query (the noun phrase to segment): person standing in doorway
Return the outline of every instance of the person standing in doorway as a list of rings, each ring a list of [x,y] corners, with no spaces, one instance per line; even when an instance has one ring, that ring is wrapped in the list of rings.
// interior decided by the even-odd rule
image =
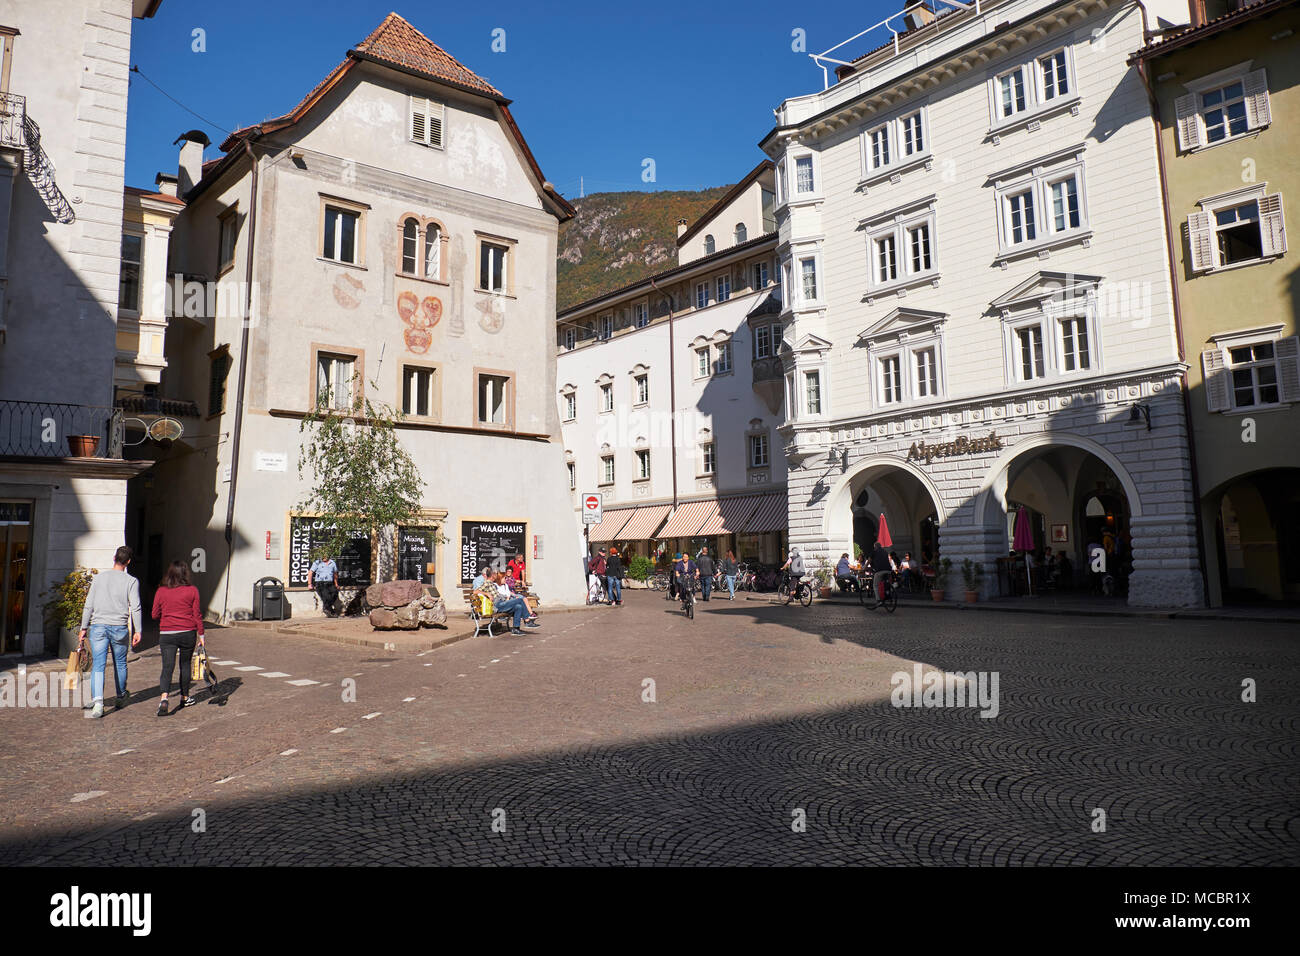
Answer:
[[[702,601],[709,602],[715,570],[714,562],[707,547],[702,547],[697,561],[698,575],[701,586]]]
[[[619,553],[616,547],[611,547],[606,564],[606,591],[609,604],[622,607],[622,587],[621,583],[625,573]]]
[[[162,669],[160,679],[160,702],[156,716],[167,716],[172,674],[179,654],[180,670],[181,708],[195,704],[189,695],[193,655],[197,646],[204,644],[204,623],[201,615],[198,590],[192,584],[188,566],[183,560],[173,560],[155,595],[152,610],[152,618],[159,622],[159,645],[162,657]]]
[[[115,551],[113,569],[95,575],[85,602],[78,640],[79,646],[89,638],[93,661],[92,682],[93,718],[102,718],[104,713],[103,696],[107,655],[111,643],[113,652],[117,695],[115,710],[124,707],[128,700],[127,679],[127,635],[133,648],[139,645],[141,638],[142,613],[138,580],[126,572],[134,554],[128,546],[122,546]]]
[[[322,551],[309,570],[309,586],[315,589],[321,601],[321,605],[327,617],[336,617],[336,612],[338,567],[327,551]]]
[[[729,599],[734,602],[736,581],[738,573],[738,566],[733,551],[728,550],[724,558],[721,563],[721,570],[729,592]]]

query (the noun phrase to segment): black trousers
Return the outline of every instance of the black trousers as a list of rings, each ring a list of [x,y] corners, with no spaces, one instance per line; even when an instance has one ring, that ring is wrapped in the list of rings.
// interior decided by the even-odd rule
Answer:
[[[335,607],[338,595],[338,589],[334,580],[317,582],[315,588],[322,603],[322,608],[327,615],[333,616],[335,612]]]
[[[180,683],[182,696],[188,697],[191,683],[192,659],[197,643],[197,631],[189,631],[177,633],[160,635],[159,643],[162,659],[162,670],[160,680],[160,692],[166,696],[170,691],[172,675],[179,651],[180,665]]]

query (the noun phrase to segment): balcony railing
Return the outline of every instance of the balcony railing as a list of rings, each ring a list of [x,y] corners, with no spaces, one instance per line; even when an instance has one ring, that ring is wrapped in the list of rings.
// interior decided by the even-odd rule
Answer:
[[[77,457],[93,457],[103,459],[120,459],[122,455],[123,427],[123,411],[109,407],[7,400],[0,402],[0,456],[54,458]]]
[[[26,149],[27,144],[25,129],[25,96],[8,93],[0,93],[0,148]]]

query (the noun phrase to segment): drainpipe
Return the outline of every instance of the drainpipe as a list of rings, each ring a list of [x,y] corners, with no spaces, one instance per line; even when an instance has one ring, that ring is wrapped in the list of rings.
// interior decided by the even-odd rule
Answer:
[[[673,501],[672,507],[674,514],[678,506],[677,450],[676,431],[675,368],[674,317],[671,296],[660,289],[652,277],[649,284],[667,301],[668,311],[669,339],[670,408],[671,454]]]
[[[222,622],[227,621],[230,588],[233,566],[233,532],[234,512],[239,471],[239,460],[250,332],[252,317],[252,289],[255,241],[255,231],[258,196],[258,160],[246,138],[243,142],[244,151],[251,161],[251,192],[248,225],[248,245],[246,255],[246,300],[241,332],[239,368],[232,442],[231,480],[229,489],[224,534],[228,549],[225,596],[223,604]]]
[[[1147,94],[1152,118],[1162,203],[1165,211],[1166,241],[1178,359],[1181,363],[1186,361],[1180,292],[1176,264],[1175,236],[1166,173],[1159,103],[1148,72],[1148,62],[1144,59],[1137,59],[1137,71]],[[1201,508],[1202,502],[1199,480],[1198,455],[1196,449],[1187,372],[1180,373],[1180,390],[1187,431],[1187,442],[1189,453],[1199,570],[1202,578],[1202,595],[1205,606],[1210,607],[1207,546]],[[1136,4],[1141,12],[1144,37],[1149,37],[1147,11],[1141,0],[1136,0]]]

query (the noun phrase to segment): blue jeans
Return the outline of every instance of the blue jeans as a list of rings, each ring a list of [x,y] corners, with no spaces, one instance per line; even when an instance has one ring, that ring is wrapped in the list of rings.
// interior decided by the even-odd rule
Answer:
[[[114,659],[116,688],[120,697],[126,690],[127,682],[127,654],[129,638],[129,629],[127,625],[101,625],[91,624],[88,629],[87,638],[91,648],[93,665],[91,684],[93,701],[103,701],[104,684],[107,654],[111,641]]]
[[[712,590],[713,579],[711,575],[707,575],[701,574],[700,578],[702,597],[704,601],[708,601]]]
[[[724,577],[729,591],[730,597],[734,599],[736,580],[736,575],[725,575]]]
[[[518,597],[514,597],[502,603],[495,604],[494,609],[497,612],[513,612],[513,628],[517,630],[520,629],[523,619],[528,613],[528,607],[526,601],[522,598]]]
[[[621,579],[613,576],[606,576],[606,590],[608,599],[612,602],[621,603]]]

